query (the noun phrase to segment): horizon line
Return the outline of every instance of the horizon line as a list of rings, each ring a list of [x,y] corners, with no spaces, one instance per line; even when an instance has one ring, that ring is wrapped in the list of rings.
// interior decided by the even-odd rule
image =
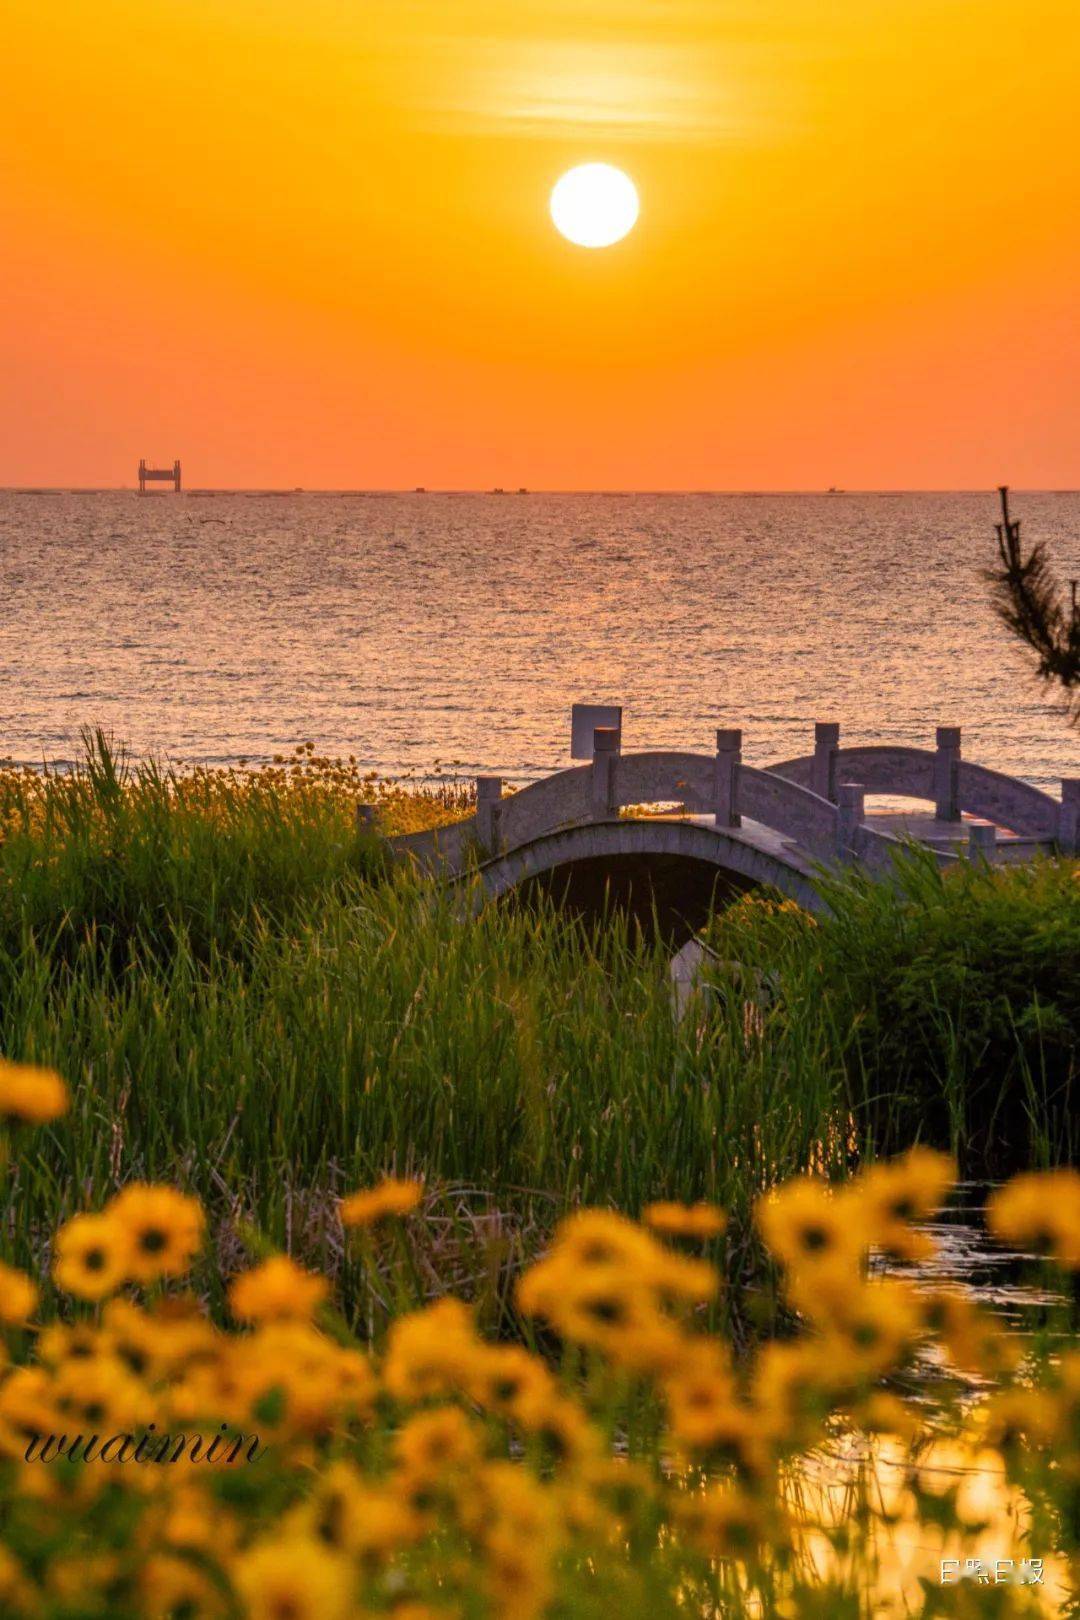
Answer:
[[[524,495],[607,496],[679,495],[692,496],[785,495],[813,495],[996,494],[1001,485],[968,486],[950,485],[901,486],[729,486],[709,488],[700,486],[656,486],[652,487],[580,486],[306,486],[250,485],[192,485],[177,492],[169,490],[143,492],[143,498],[168,498],[180,495],[261,494],[284,496],[297,494],[377,496],[420,495],[443,496],[500,495],[511,497]],[[19,484],[0,484],[0,494],[141,494],[137,485]],[[1018,493],[1067,495],[1080,494],[1080,486],[1008,485]]]

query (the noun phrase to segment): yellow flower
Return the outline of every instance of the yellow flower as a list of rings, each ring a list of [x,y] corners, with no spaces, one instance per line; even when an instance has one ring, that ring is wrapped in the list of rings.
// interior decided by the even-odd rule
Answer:
[[[154,1420],[153,1402],[146,1389],[117,1358],[105,1353],[63,1364],[57,1369],[52,1393],[69,1434],[73,1425],[88,1435],[97,1432],[103,1440],[115,1432],[132,1432]]]
[[[177,1620],[178,1615],[187,1620],[214,1620],[226,1614],[224,1599],[209,1576],[188,1559],[171,1553],[156,1552],[148,1558],[141,1571],[141,1614],[148,1620]]]
[[[678,1236],[700,1239],[715,1237],[725,1230],[727,1223],[726,1215],[717,1206],[702,1202],[691,1205],[685,1205],[673,1202],[657,1202],[647,1205],[642,1216],[643,1223],[654,1231],[667,1236]]]
[[[576,1212],[562,1221],[554,1234],[551,1256],[565,1263],[568,1268],[625,1266],[635,1272],[647,1282],[667,1257],[665,1251],[650,1235],[628,1218],[608,1210],[588,1209]]]
[[[719,1280],[714,1269],[701,1261],[670,1252],[641,1227],[612,1212],[589,1210],[573,1215],[559,1225],[550,1253],[526,1272],[517,1286],[517,1303],[524,1314],[544,1317],[564,1337],[600,1351],[620,1365],[643,1373],[671,1370],[683,1351],[684,1335],[669,1313],[674,1308],[706,1302],[716,1294]]]
[[[829,1396],[846,1369],[836,1367],[823,1355],[822,1340],[803,1339],[792,1341],[771,1341],[762,1348],[755,1362],[751,1382],[751,1401],[755,1414],[755,1435],[759,1443],[804,1441],[810,1438],[829,1405]]]
[[[658,1302],[667,1305],[707,1303],[715,1297],[719,1288],[719,1277],[714,1267],[702,1260],[668,1252],[664,1256],[663,1262],[658,1264],[652,1278],[652,1289]]]
[[[212,1325],[195,1307],[181,1300],[167,1301],[176,1311],[162,1309],[152,1314],[128,1298],[114,1298],[105,1305],[102,1320],[104,1333],[110,1348],[137,1376],[154,1380],[176,1371],[192,1359],[212,1355],[217,1347],[217,1336]]]
[[[760,1505],[743,1491],[728,1485],[719,1485],[681,1498],[676,1505],[677,1522],[685,1535],[705,1556],[712,1558],[749,1558],[765,1536],[765,1520]]]
[[[1014,1446],[1021,1438],[1034,1445],[1048,1446],[1062,1435],[1061,1418],[1052,1394],[1043,1390],[1012,1388],[992,1392],[984,1408],[977,1414],[976,1430],[988,1444],[1004,1448]]]
[[[527,1471],[510,1462],[496,1462],[485,1468],[474,1508],[477,1520],[472,1529],[482,1545],[485,1585],[495,1613],[509,1620],[526,1620],[543,1612],[553,1594],[552,1561],[557,1548],[558,1522],[555,1500]]]
[[[35,1284],[23,1273],[0,1262],[0,1325],[21,1327],[25,1325],[34,1310],[39,1295]]]
[[[506,1345],[491,1347],[482,1344],[467,1369],[467,1391],[482,1408],[515,1417],[535,1406],[536,1402],[547,1399],[555,1393],[555,1381],[544,1363],[520,1346]]]
[[[363,1352],[342,1347],[303,1320],[273,1320],[261,1326],[252,1337],[232,1340],[225,1367],[209,1368],[209,1378],[203,1383],[197,1366],[188,1381],[190,1406],[201,1396],[203,1411],[215,1415],[218,1409],[240,1427],[299,1435],[327,1436],[370,1409],[376,1393],[375,1378]]]
[[[99,1326],[89,1321],[80,1321],[69,1324],[55,1321],[40,1330],[37,1340],[37,1355],[40,1362],[55,1367],[64,1361],[84,1358],[100,1353],[105,1342]]]
[[[179,1276],[187,1272],[201,1243],[205,1217],[198,1201],[169,1186],[155,1186],[133,1183],[116,1196],[107,1207],[106,1214],[113,1217],[126,1234],[129,1245],[128,1266],[132,1279],[141,1283],[151,1283],[163,1277]]]
[[[551,1321],[558,1308],[564,1284],[577,1271],[572,1261],[565,1261],[555,1253],[550,1255],[527,1268],[516,1284],[515,1295],[518,1308],[526,1316],[544,1317]]]
[[[997,1318],[982,1310],[968,1296],[955,1289],[938,1288],[922,1291],[920,1305],[926,1331],[940,1338],[951,1360],[961,1369],[981,1375],[994,1376],[1014,1368],[1019,1364],[1021,1352],[1013,1337],[1003,1332]]]
[[[484,1520],[480,1533],[485,1536],[497,1527],[533,1543],[553,1539],[558,1528],[552,1502],[546,1490],[534,1476],[514,1462],[500,1459],[486,1464],[477,1482],[479,1499],[484,1505]]]
[[[52,1380],[43,1367],[35,1366],[20,1366],[10,1371],[0,1384],[0,1457],[24,1458],[28,1442],[34,1436],[44,1436],[57,1431],[63,1426],[53,1396]]]
[[[452,1471],[473,1466],[479,1461],[481,1453],[480,1441],[476,1431],[463,1412],[457,1407],[443,1407],[419,1413],[410,1418],[397,1434],[394,1441],[394,1454],[399,1470],[411,1480],[424,1480]]]
[[[669,1425],[674,1439],[681,1445],[693,1451],[739,1452],[753,1426],[752,1417],[739,1403],[728,1357],[710,1340],[703,1339],[695,1345],[695,1350],[662,1386],[667,1403]]]
[[[845,1291],[833,1300],[828,1311],[824,1354],[832,1363],[839,1377],[845,1374],[859,1381],[884,1375],[905,1360],[920,1337],[923,1324],[919,1296],[912,1286],[898,1279],[887,1279],[863,1285],[854,1290]]]
[[[633,1462],[624,1455],[605,1453],[581,1457],[566,1487],[569,1491],[588,1492],[609,1527],[634,1516],[639,1507],[654,1505],[658,1499],[658,1488],[649,1465],[644,1462]]]
[[[488,1536],[485,1549],[485,1586],[495,1615],[508,1620],[530,1620],[542,1614],[548,1603],[553,1589],[549,1554],[544,1546],[531,1544],[509,1531],[499,1528]]]
[[[372,1489],[360,1470],[350,1462],[339,1460],[330,1463],[318,1479],[311,1497],[303,1503],[296,1517],[296,1524],[328,1547],[362,1559],[369,1565],[380,1562],[398,1548],[409,1543],[418,1534],[419,1522],[415,1514],[393,1491]]]
[[[523,1400],[516,1414],[523,1429],[536,1438],[557,1464],[580,1465],[583,1460],[593,1458],[599,1454],[601,1441],[598,1430],[592,1425],[584,1409],[571,1397],[555,1394]]]
[[[75,1216],[60,1229],[56,1237],[53,1272],[57,1286],[83,1299],[97,1301],[119,1288],[127,1278],[130,1259],[130,1237],[128,1231],[114,1216],[106,1214],[81,1214]]]
[[[767,1245],[774,1255],[790,1268],[841,1262],[856,1271],[866,1244],[845,1200],[832,1192],[828,1184],[816,1178],[801,1176],[791,1180],[758,1202],[755,1213],[758,1226]]]
[[[659,1311],[654,1292],[630,1270],[617,1265],[597,1266],[576,1270],[561,1266],[564,1275],[559,1287],[546,1302],[544,1315],[564,1338],[597,1350],[622,1365],[640,1370],[663,1369],[677,1363],[683,1344],[679,1328]]]
[[[479,1344],[468,1309],[457,1300],[446,1298],[421,1311],[409,1313],[395,1320],[389,1330],[383,1376],[387,1391],[398,1400],[410,1403],[454,1393],[466,1386]]]
[[[0,1057],[0,1121],[40,1124],[50,1122],[63,1114],[69,1106],[69,1095],[63,1079],[53,1070],[29,1065],[12,1063]]]
[[[235,1278],[230,1286],[228,1295],[231,1312],[238,1318],[246,1321],[309,1320],[328,1294],[330,1286],[324,1277],[304,1270],[287,1256],[277,1255]]]
[[[404,1216],[419,1206],[423,1195],[423,1184],[418,1181],[386,1177],[375,1187],[357,1192],[341,1201],[340,1214],[343,1225],[348,1228],[361,1228],[369,1226],[388,1216]]]
[[[1037,1254],[1050,1256],[1066,1267],[1080,1269],[1080,1172],[1069,1167],[1045,1172],[1034,1172],[1018,1175],[990,1195],[986,1208],[987,1225],[995,1237],[1004,1242],[1028,1248]]]
[[[161,1540],[167,1547],[200,1553],[210,1553],[219,1561],[226,1552],[234,1550],[238,1540],[238,1527],[234,1516],[200,1484],[194,1484],[189,1473],[171,1491],[164,1504],[164,1512],[161,1524]]]
[[[235,1561],[233,1583],[244,1604],[247,1620],[344,1620],[351,1613],[354,1580],[347,1563],[313,1538],[282,1539],[270,1537],[254,1544]]]
[[[865,1222],[874,1241],[882,1248],[900,1258],[914,1259],[925,1258],[934,1252],[933,1242],[927,1235],[912,1230],[911,1222],[927,1220],[938,1210],[957,1175],[956,1164],[949,1156],[917,1145],[903,1156],[888,1163],[873,1166],[859,1177],[852,1190],[859,1217]]]
[[[337,1397],[341,1411],[351,1417],[369,1413],[378,1392],[377,1380],[369,1360],[362,1350],[338,1346],[334,1357],[332,1370],[336,1386]]]

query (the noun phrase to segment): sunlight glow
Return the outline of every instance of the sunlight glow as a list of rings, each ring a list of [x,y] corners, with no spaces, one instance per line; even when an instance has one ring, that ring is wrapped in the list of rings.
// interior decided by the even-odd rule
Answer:
[[[621,240],[634,227],[639,215],[639,198],[634,184],[625,172],[609,164],[595,162],[577,166],[563,174],[552,190],[550,204],[552,219],[562,235],[575,244],[590,248],[607,247]]]

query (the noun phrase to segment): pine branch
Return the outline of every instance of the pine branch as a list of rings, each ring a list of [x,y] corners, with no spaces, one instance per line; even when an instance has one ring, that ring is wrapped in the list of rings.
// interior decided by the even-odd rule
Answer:
[[[1080,722],[1080,609],[1077,598],[1077,581],[1071,581],[1071,600],[1067,603],[1042,544],[1036,544],[1025,557],[1020,540],[1020,520],[1010,520],[1007,485],[1000,488],[1003,521],[995,525],[1000,565],[984,571],[991,586],[994,611],[1014,635],[1032,649],[1037,659],[1036,672],[1044,682],[1062,687],[1072,719]]]

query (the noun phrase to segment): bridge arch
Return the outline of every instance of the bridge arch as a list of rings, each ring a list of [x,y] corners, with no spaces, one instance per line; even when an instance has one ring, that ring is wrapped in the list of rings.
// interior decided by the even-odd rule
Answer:
[[[819,873],[857,863],[872,877],[890,881],[897,854],[908,840],[920,844],[943,866],[967,855],[978,860],[1026,859],[1045,851],[1080,851],[1080,778],[1063,781],[1061,799],[961,758],[959,727],[938,727],[936,751],[891,745],[840,748],[837,723],[815,726],[815,753],[762,768],[742,762],[740,729],[718,729],[714,755],[659,750],[622,755],[619,729],[596,727],[592,763],[559,771],[506,796],[501,776],[477,776],[475,812],[469,817],[390,839],[394,858],[413,862],[423,873],[459,884],[479,874],[480,892],[495,900],[531,885],[582,883],[591,873],[599,890],[639,873],[643,890],[666,872],[676,897],[682,880],[684,914],[722,883],[729,892],[765,884],[812,910],[827,910],[815,881]],[[932,802],[934,815],[873,811],[867,815],[866,793]],[[374,806],[357,809],[365,823],[375,819]],[[647,808],[677,806],[675,813],[656,816]],[[985,818],[964,824],[964,814]]]
[[[667,911],[671,938],[686,939],[701,926],[714,900],[761,886],[774,888],[812,912],[826,909],[813,881],[812,868],[794,854],[788,859],[709,826],[683,821],[652,818],[603,820],[566,827],[538,836],[510,851],[490,857],[475,870],[486,899],[495,900],[540,886],[561,898],[610,885],[614,899],[636,883],[646,909],[654,897],[660,914]],[[679,901],[668,904],[668,893],[680,895]]]

